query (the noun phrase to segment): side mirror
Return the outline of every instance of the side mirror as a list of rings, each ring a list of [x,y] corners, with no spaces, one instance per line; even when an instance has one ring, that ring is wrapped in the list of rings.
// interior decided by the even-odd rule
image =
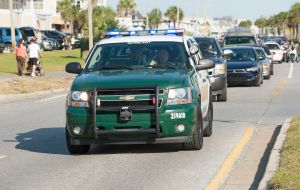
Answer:
[[[80,74],[82,70],[80,63],[76,62],[70,62],[72,63],[68,63],[65,68],[65,71],[69,73],[78,74]]]
[[[198,53],[199,51],[199,47],[197,45],[193,44],[189,49],[189,50],[192,56],[193,55],[194,55]]]
[[[202,59],[201,61],[200,59],[200,64],[195,66],[195,67],[197,71],[210,69],[215,67],[215,63],[211,60],[207,59]]]
[[[225,49],[223,52],[223,56],[228,56],[233,54],[233,51],[229,49]]]

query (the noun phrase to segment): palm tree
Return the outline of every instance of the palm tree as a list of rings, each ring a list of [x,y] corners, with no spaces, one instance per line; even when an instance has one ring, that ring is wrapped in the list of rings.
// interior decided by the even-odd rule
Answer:
[[[291,8],[291,9],[288,14],[288,19],[291,25],[292,27],[293,25],[294,31],[293,29],[295,36],[293,37],[296,37],[299,41],[300,39],[300,3],[295,3]]]
[[[174,28],[175,26],[175,22],[177,19],[177,8],[176,6],[172,6],[168,8],[165,14],[166,18],[167,16],[169,20],[169,24],[171,22],[174,22]],[[184,15],[183,11],[180,7],[179,10],[179,21],[181,21],[183,19]],[[169,26],[170,28],[170,25]]]
[[[260,34],[265,34],[265,28],[267,25],[267,19],[265,18],[260,18],[256,20],[255,23],[256,26],[260,28],[258,29],[261,29]]]
[[[135,4],[134,0],[120,0],[117,6],[117,10],[118,16],[125,17],[129,17],[127,16],[133,15],[136,7],[136,2]]]
[[[158,8],[154,9],[148,14],[149,24],[150,28],[155,28],[157,29],[160,22],[161,22],[162,16],[162,11],[161,13],[160,9],[156,9]]]
[[[250,27],[252,24],[253,23],[249,20],[245,20],[247,21],[242,21],[239,23],[239,27],[245,27],[250,28]]]
[[[72,1],[70,0],[62,0],[57,2],[57,12],[59,12],[61,16],[61,18],[66,22],[64,23],[69,22],[70,22],[71,28],[72,29],[73,29],[73,25],[74,17],[72,13],[73,5],[72,6]]]
[[[279,14],[275,15],[275,23],[278,28],[278,34],[281,34],[282,32],[285,33],[285,26],[287,23],[288,12],[280,12]]]

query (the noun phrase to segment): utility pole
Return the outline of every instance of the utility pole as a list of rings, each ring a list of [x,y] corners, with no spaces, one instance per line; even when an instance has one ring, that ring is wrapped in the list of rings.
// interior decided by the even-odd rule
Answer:
[[[179,28],[179,0],[177,0],[177,20],[176,18],[177,24],[177,28]]]
[[[93,46],[93,23],[92,19],[93,9],[93,4],[94,0],[89,0],[88,5],[88,22],[89,38],[89,50],[91,50]]]
[[[11,33],[12,47],[12,51],[15,51],[16,42],[15,39],[15,29],[14,24],[14,20],[13,16],[14,18],[13,11],[13,0],[10,0],[9,2],[10,8],[10,12],[11,28]]]

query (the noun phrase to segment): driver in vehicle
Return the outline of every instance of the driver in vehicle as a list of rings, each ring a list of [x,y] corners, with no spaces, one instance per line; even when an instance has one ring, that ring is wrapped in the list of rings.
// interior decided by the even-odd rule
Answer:
[[[174,63],[171,63],[169,60],[169,52],[167,48],[163,48],[159,50],[156,57],[155,56],[154,60],[151,61],[150,65],[174,65]]]

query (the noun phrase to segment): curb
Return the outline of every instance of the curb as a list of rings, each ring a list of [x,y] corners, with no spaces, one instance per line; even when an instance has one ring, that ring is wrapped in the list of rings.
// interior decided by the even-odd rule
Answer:
[[[269,185],[270,180],[271,180],[275,173],[279,165],[280,159],[280,152],[285,141],[287,133],[288,128],[289,129],[292,118],[289,118],[284,121],[279,134],[276,139],[276,141],[270,155],[269,160],[267,165],[266,170],[262,179],[259,184],[258,189],[261,190],[267,190],[271,189]]]

